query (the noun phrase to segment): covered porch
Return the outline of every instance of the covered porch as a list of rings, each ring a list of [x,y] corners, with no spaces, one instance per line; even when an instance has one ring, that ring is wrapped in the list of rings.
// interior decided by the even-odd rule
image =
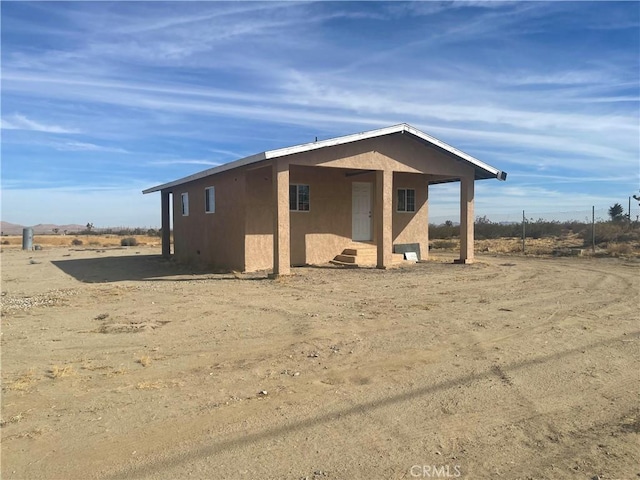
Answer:
[[[322,264],[332,258],[345,263],[357,263],[347,256],[358,256],[368,265],[374,264],[377,268],[384,269],[391,267],[404,256],[400,253],[394,253],[394,245],[416,244],[422,260],[428,258],[428,201],[430,184],[454,180],[442,175],[388,170],[377,170],[329,167],[333,175],[343,177],[348,189],[337,189],[335,180],[331,185],[336,194],[330,197],[315,188],[313,184],[308,188],[311,201],[308,212],[300,212],[291,208],[291,188],[305,181],[305,173],[319,179],[326,166],[304,167],[275,158],[272,163],[273,267],[273,275],[287,275],[291,273],[291,266],[310,262],[300,262],[300,258],[308,258],[308,249],[313,247],[312,231],[317,235],[335,233],[340,238],[332,243],[327,240],[330,256],[322,260]],[[455,262],[466,263],[473,262],[474,177],[472,172],[455,180],[460,182],[461,245],[459,258]],[[319,198],[332,202],[332,208],[338,218],[333,224],[319,217],[315,206]],[[399,205],[403,195],[409,192],[413,194],[410,205]],[[306,228],[301,228],[299,218],[305,216]],[[318,232],[319,224],[325,224],[326,228]]]

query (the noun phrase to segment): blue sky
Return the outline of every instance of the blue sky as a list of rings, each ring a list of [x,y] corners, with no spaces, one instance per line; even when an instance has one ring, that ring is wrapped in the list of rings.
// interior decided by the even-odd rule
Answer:
[[[142,195],[140,190],[257,152],[406,122],[510,174],[507,182],[487,181],[477,182],[476,214],[496,219],[516,219],[523,209],[538,213],[604,211],[615,202],[623,203],[639,190],[640,5],[636,2],[458,2],[454,3],[352,2],[286,3],[208,2],[2,2],[2,220],[29,225],[40,223],[93,223],[97,226],[158,226],[160,195]],[[431,211],[434,219],[457,218],[458,184],[433,187]]]

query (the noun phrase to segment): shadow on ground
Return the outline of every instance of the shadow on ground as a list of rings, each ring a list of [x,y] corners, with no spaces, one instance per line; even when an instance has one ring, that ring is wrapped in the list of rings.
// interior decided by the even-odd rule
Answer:
[[[266,273],[251,275],[222,272],[200,266],[179,263],[173,260],[168,260],[159,255],[134,255],[83,259],[70,259],[52,261],[53,264],[65,273],[84,283],[106,283],[122,281],[188,281],[200,279],[213,280],[258,280],[267,278]]]

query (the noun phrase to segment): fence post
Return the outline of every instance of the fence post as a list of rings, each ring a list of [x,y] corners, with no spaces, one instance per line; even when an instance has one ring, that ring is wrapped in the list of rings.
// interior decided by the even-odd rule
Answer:
[[[595,206],[592,206],[592,250],[595,254]]]
[[[525,212],[523,209],[522,226],[522,249],[523,255],[525,252],[525,247],[526,227],[526,223]]]

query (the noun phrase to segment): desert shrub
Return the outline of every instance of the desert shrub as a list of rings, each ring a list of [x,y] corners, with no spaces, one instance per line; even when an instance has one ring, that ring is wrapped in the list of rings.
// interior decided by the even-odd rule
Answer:
[[[451,222],[447,222],[447,223],[439,225],[431,224],[429,226],[429,237],[433,239],[450,239],[459,236],[459,226],[454,226]]]
[[[2,245],[8,245],[10,244],[9,240],[4,240],[0,243],[2,243]]]
[[[457,247],[457,242],[450,240],[436,240],[431,243],[432,248],[437,249],[452,249]]]
[[[609,254],[614,255],[625,255],[632,254],[633,250],[632,246],[628,243],[618,243],[612,242],[607,245],[607,250]]]
[[[526,224],[526,237],[537,239],[547,237],[558,237],[562,235],[563,231],[563,224],[557,221],[548,221],[541,219],[534,221],[531,218]]]
[[[132,237],[128,237],[121,239],[121,243],[120,241],[121,246],[137,246],[138,244],[138,242],[136,238]]]
[[[75,238],[71,241],[71,245],[78,246],[83,244],[83,241],[77,238]]]
[[[595,243],[626,242],[632,241],[640,239],[640,228],[635,224],[630,224],[622,222],[599,222],[595,224]],[[592,229],[591,225],[586,225],[578,234],[586,243],[590,243],[592,239]]]
[[[619,241],[625,242],[629,242],[640,241],[640,229],[636,229],[634,230],[630,230],[626,232],[623,233],[618,237]]]

